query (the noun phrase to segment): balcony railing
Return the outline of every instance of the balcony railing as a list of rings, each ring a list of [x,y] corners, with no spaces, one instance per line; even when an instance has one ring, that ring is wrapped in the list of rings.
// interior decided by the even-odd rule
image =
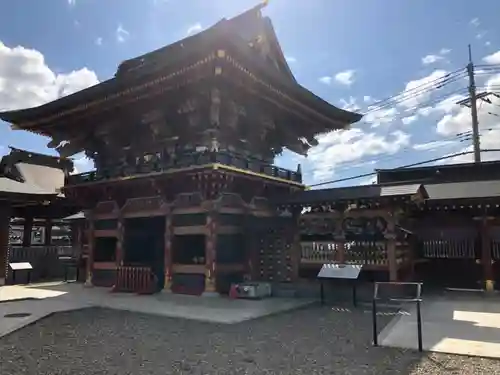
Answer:
[[[269,164],[259,160],[246,157],[238,154],[227,152],[197,152],[183,154],[176,158],[167,160],[153,159],[135,166],[118,166],[104,170],[98,171],[94,171],[68,176],[66,183],[68,185],[74,185],[82,183],[98,181],[109,179],[131,176],[157,172],[158,173],[169,170],[213,163],[217,163],[234,167],[273,177],[295,182],[302,183],[302,177],[301,173],[292,171]]]

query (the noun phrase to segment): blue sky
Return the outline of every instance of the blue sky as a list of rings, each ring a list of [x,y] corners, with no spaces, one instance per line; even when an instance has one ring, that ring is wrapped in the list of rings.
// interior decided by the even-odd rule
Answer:
[[[425,0],[413,1],[389,0],[270,0],[263,13],[271,17],[281,45],[297,80],[305,87],[337,106],[372,112],[350,131],[334,133],[321,138],[319,146],[305,159],[287,153],[277,160],[277,164],[294,169],[300,161],[308,184],[366,173],[376,168],[387,168],[457,152],[466,148],[469,144],[454,135],[469,128],[469,119],[465,110],[454,104],[468,82],[464,79],[459,79],[445,88],[413,97],[411,103],[393,103],[376,111],[370,107],[374,101],[401,94],[404,90],[464,67],[467,62],[467,43],[472,44],[475,61],[479,64],[500,62],[500,26],[498,22],[499,0],[484,0],[470,10],[470,0],[438,1]],[[168,44],[211,25],[224,17],[231,17],[257,4],[255,0],[18,0],[0,2],[0,109],[8,109],[36,105],[111,77],[121,61]],[[7,124],[0,124],[0,146],[11,145],[43,152],[51,152],[45,147],[46,139],[10,129]],[[485,105],[480,112],[483,147],[493,148],[500,147],[496,119],[494,105]],[[480,72],[477,85],[496,88],[497,75]],[[90,166],[83,160],[78,160],[78,168],[83,171]],[[342,184],[369,183],[366,178]],[[497,158],[499,153],[487,153],[485,158]],[[468,157],[459,157],[453,161],[466,161]]]

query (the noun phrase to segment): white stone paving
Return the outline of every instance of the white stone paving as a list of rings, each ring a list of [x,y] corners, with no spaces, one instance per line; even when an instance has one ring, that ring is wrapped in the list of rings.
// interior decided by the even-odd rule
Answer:
[[[429,351],[485,357],[500,358],[500,299],[498,295],[490,297],[479,295],[449,295],[437,296],[424,300],[422,307],[422,317],[423,325],[422,329],[423,349]],[[406,306],[407,313],[398,317],[379,334],[379,342],[382,346],[418,349],[416,311],[416,306]]]
[[[164,316],[169,317],[191,319],[216,323],[232,324],[305,306],[313,302],[308,300],[277,298],[272,298],[255,301],[247,300],[232,300],[221,297],[197,297],[164,293],[153,295],[141,295],[117,293],[111,293],[109,288],[87,288],[77,283],[52,283],[52,284],[21,286],[8,286],[0,287],[0,337],[12,332],[53,313],[91,307],[102,307]],[[5,315],[13,313],[31,313],[29,317],[15,318],[6,318]]]

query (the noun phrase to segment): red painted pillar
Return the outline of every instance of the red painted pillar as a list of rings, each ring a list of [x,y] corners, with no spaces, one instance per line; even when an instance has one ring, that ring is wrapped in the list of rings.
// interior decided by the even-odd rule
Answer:
[[[205,276],[205,293],[216,293],[216,251],[217,229],[217,214],[215,210],[213,210],[208,213],[207,217],[206,226],[206,235],[205,258],[206,269]]]
[[[4,285],[8,274],[9,246],[10,224],[10,204],[7,202],[0,202],[0,285]]]
[[[165,235],[164,252],[164,269],[165,275],[164,286],[164,290],[168,291],[171,289],[172,279],[172,241],[173,237],[172,222],[172,213],[170,210],[166,215]]]
[[[94,259],[94,244],[95,240],[94,231],[94,223],[92,215],[86,215],[88,222],[87,234],[88,238],[88,254],[86,268],[86,277],[85,286],[92,286],[92,274]]]
[[[116,251],[115,258],[116,266],[119,267],[123,266],[123,262],[124,256],[123,249],[124,229],[125,231],[124,224],[124,219],[121,215],[118,219],[117,228],[117,239],[115,253]]]

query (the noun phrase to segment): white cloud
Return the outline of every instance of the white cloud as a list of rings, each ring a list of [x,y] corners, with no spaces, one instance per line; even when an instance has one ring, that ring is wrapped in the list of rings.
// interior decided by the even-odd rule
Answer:
[[[484,102],[478,107],[478,120],[479,122],[481,149],[500,149],[500,99],[490,95],[491,104]],[[466,107],[459,107],[447,113],[446,113],[437,124],[436,130],[438,134],[450,136],[471,131],[471,118],[470,109]],[[489,77],[485,85],[487,91],[494,91],[490,88],[500,86],[500,74]],[[447,163],[467,162],[472,161],[474,155],[470,154],[455,157],[448,160]],[[482,152],[483,160],[496,160],[500,159],[500,152]],[[466,138],[462,152],[472,150],[471,140]]]
[[[448,73],[447,71],[439,69],[434,71],[429,75],[419,79],[413,80],[407,83],[405,88],[402,93],[404,100],[399,104],[404,107],[411,108],[415,107],[419,105],[429,98],[431,94],[430,90],[425,89],[435,87],[430,83],[436,81],[436,83],[441,82],[438,80],[445,77]]]
[[[373,132],[367,133],[358,128],[354,128],[348,130],[333,132],[318,137],[318,146],[312,148],[306,161],[310,165],[313,172],[313,180],[319,181],[331,178],[334,174],[336,169],[347,163],[360,162],[364,157],[385,154],[395,154],[402,148],[408,146],[410,142],[410,135],[398,130],[386,135],[377,134]]]
[[[285,58],[288,63],[294,63],[298,60],[295,57],[291,56],[286,56]]]
[[[486,48],[487,47],[491,46],[491,42],[490,41],[486,41],[485,44]]]
[[[366,95],[363,97],[363,101],[368,104],[370,104],[374,102],[375,100],[370,96]]]
[[[90,159],[86,157],[84,153],[80,153],[74,156],[73,157],[74,169],[72,173],[73,174],[85,173],[94,169],[94,162]]]
[[[125,30],[121,24],[119,24],[116,30],[115,35],[116,33],[116,38],[119,43],[122,43],[126,41],[130,35],[130,34],[126,29]]]
[[[360,110],[361,109],[357,102],[356,98],[350,96],[348,100],[342,99],[340,99],[340,106],[342,109],[355,112]]]
[[[486,31],[482,31],[477,34],[476,35],[476,39],[478,39],[479,40],[484,38],[484,35],[485,37],[487,33]]]
[[[485,63],[490,64],[500,64],[500,51],[498,51],[494,53],[486,56],[482,59]]]
[[[413,149],[420,151],[425,151],[436,150],[436,149],[448,147],[457,144],[457,141],[441,140],[439,141],[431,141],[426,143],[416,144],[413,145]]]
[[[360,185],[372,185],[377,183],[377,176],[375,175],[373,176],[361,181],[359,184]]]
[[[371,124],[371,128],[376,128],[384,124],[389,124],[395,120],[397,115],[399,115],[399,111],[394,107],[390,108],[383,108],[371,111],[365,114],[364,119],[365,122]]]
[[[355,70],[350,69],[352,70],[347,70],[340,72],[335,75],[335,81],[343,85],[350,86],[355,80],[354,78],[355,74]]]
[[[429,54],[422,58],[422,64],[427,65],[433,64],[441,61],[444,62],[448,62],[445,56],[449,54],[451,50],[446,48],[442,48],[437,54]]]
[[[344,85],[349,86],[355,81],[355,70],[348,70],[337,73],[335,76],[324,76],[320,78],[319,77],[319,82],[329,85],[333,83],[334,79],[337,83]]]
[[[422,58],[422,63],[425,65],[436,63],[436,62],[444,60],[444,57],[439,55],[429,54]]]
[[[319,82],[324,83],[322,84],[327,84],[327,85],[331,84],[333,79],[331,78],[333,77],[328,76],[324,76],[320,78],[319,77]]]
[[[471,19],[469,23],[471,23],[469,24],[475,27],[478,27],[480,24],[480,22],[478,18],[477,17],[472,19]]]
[[[98,37],[97,39],[96,37],[95,43],[96,45],[101,46],[103,42],[103,38],[102,37]]]
[[[76,4],[76,0],[67,0],[69,6],[75,6]]]
[[[187,28],[186,35],[191,35],[195,34],[199,32],[203,29],[200,23],[196,23]]]
[[[414,115],[406,117],[401,120],[404,125],[408,125],[418,120],[418,115]]]
[[[37,106],[83,89],[98,83],[98,79],[95,73],[87,68],[62,74],[57,74],[47,66],[43,54],[36,50],[26,48],[19,46],[11,48],[0,42],[0,110],[10,110]]]

